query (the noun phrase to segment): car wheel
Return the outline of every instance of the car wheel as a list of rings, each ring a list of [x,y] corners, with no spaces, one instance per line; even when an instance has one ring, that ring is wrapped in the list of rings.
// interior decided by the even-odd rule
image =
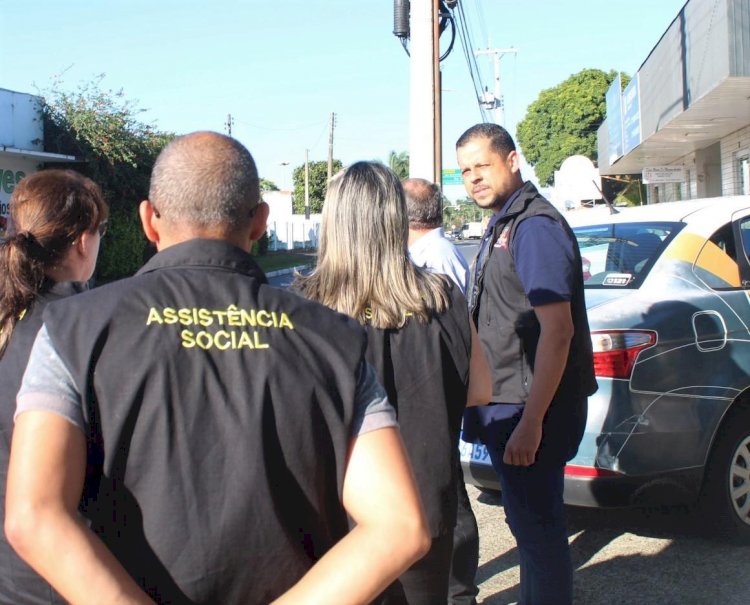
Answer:
[[[700,506],[713,534],[732,542],[750,543],[750,409],[742,406],[730,412],[721,425],[707,465],[700,501]]]

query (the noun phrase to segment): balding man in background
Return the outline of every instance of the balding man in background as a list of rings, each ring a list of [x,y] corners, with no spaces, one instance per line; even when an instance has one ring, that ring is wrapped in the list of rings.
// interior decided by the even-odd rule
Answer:
[[[448,276],[459,288],[464,295],[468,284],[469,268],[467,261],[454,244],[445,237],[443,229],[442,196],[438,185],[421,178],[410,178],[402,181],[406,197],[409,222],[409,252],[413,262],[434,272]],[[458,496],[458,504],[456,524],[454,530],[448,605],[475,605],[478,592],[476,580],[479,558],[479,534],[477,524],[465,486],[460,461],[457,456],[456,465]]]
[[[410,255],[414,263],[436,273],[447,275],[465,295],[469,274],[469,265],[453,243],[446,238],[443,230],[442,195],[437,185],[421,178],[409,178],[402,182],[406,196],[409,225],[409,234],[408,245]]]
[[[98,288],[70,303],[49,304],[19,393],[8,483],[6,534],[13,547],[71,603],[169,603],[176,604],[367,603],[425,552],[431,541],[390,403],[364,359],[365,333],[355,321],[268,284],[247,251],[265,231],[268,208],[260,199],[258,172],[250,153],[234,139],[216,133],[200,132],[177,138],[162,151],[153,170],[149,198],[139,206],[143,230],[159,251],[134,277]]]

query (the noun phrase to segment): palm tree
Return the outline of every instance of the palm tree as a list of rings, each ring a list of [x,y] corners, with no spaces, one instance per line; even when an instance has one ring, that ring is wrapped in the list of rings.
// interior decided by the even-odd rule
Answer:
[[[401,179],[409,178],[409,154],[405,151],[398,153],[392,150],[389,155],[388,164],[391,170]]]

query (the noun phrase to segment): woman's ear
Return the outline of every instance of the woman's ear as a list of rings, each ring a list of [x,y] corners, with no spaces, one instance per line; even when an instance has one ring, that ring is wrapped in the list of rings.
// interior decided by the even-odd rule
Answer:
[[[95,232],[87,231],[83,231],[80,235],[74,242],[74,248],[79,255],[85,257],[89,252],[93,244],[93,239]]]

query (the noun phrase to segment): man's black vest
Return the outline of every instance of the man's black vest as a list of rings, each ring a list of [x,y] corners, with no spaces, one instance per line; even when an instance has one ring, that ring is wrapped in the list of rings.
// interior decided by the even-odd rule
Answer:
[[[342,484],[350,440],[357,375],[366,345],[365,331],[352,320],[291,293],[267,285],[263,273],[246,253],[222,241],[194,240],[168,248],[152,258],[136,276],[47,307],[44,324],[81,393],[88,434],[90,470],[85,489],[85,513],[95,531],[135,579],[160,603],[268,603],[289,588],[349,529],[341,501]]]
[[[411,317],[401,329],[382,330],[367,326],[368,336],[367,359],[375,368],[381,383],[385,386],[389,399],[396,408],[401,432],[425,509],[429,527],[433,537],[438,537],[455,526],[457,503],[456,478],[455,474],[458,440],[461,418],[466,402],[471,350],[471,335],[466,300],[457,287],[451,283],[451,308],[423,323]]]
[[[491,367],[493,380],[493,402],[512,403],[526,403],[533,378],[533,368],[540,331],[539,323],[516,271],[512,251],[515,234],[519,224],[531,216],[547,216],[559,223],[573,243],[575,258],[571,310],[574,327],[574,335],[570,345],[567,362],[553,405],[560,399],[584,398],[594,392],[597,387],[593,370],[593,354],[585,305],[581,258],[574,234],[561,214],[539,194],[533,184],[527,181],[506,212],[497,221],[489,238],[483,265],[477,268],[477,278],[472,285],[470,303],[472,314]]]

